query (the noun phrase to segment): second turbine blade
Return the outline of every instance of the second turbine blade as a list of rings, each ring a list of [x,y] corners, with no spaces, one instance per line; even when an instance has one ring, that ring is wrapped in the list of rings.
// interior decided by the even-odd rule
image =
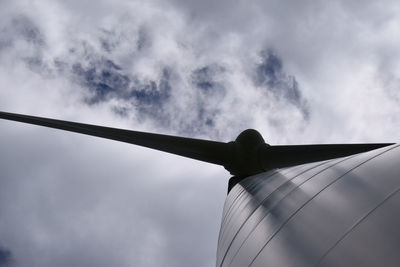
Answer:
[[[15,121],[69,131],[119,141],[146,147],[198,160],[220,165],[226,165],[228,160],[229,150],[229,145],[226,143],[197,139],[165,135],[114,128],[74,122],[26,115],[4,112],[0,112],[0,118]]]

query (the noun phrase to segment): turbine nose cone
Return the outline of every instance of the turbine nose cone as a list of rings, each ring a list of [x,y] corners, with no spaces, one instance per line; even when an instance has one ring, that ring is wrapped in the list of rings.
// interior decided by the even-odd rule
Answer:
[[[244,177],[258,173],[264,170],[260,164],[259,155],[260,149],[263,149],[263,147],[268,146],[259,132],[253,129],[248,129],[239,134],[239,135],[234,142],[231,142],[232,148],[232,152],[230,156],[231,160],[225,167],[232,175],[239,177]]]
[[[240,133],[236,139],[235,142],[240,143],[242,146],[247,147],[254,147],[260,144],[264,144],[265,142],[262,136],[257,130],[251,129],[247,129]]]

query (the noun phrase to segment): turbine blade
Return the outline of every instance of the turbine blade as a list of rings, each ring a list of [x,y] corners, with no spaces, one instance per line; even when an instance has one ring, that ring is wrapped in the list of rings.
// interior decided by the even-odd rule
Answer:
[[[3,112],[0,112],[0,118],[15,121],[69,131],[109,139],[137,145],[146,147],[186,157],[219,165],[226,165],[227,161],[226,156],[229,152],[230,146],[226,143],[205,140],[188,138],[165,135],[120,129],[100,126],[80,123],[53,119],[26,115]]]
[[[359,153],[365,152],[395,144],[393,143],[362,143],[360,144],[331,144],[309,145],[274,146],[264,147],[260,152],[259,156],[264,168],[266,169],[279,168],[302,164],[319,161],[348,156]]]
[[[54,119],[18,114],[4,112],[0,112],[0,118],[53,128],[124,142],[154,149],[190,158],[215,164],[224,166],[232,175],[242,178],[276,168],[280,168],[352,155],[358,153],[364,152],[394,144],[392,143],[350,144],[297,145],[285,146],[271,146],[266,144],[260,133],[255,130],[249,129],[242,132],[235,141],[227,143],[205,140],[180,137],[150,133],[113,128]]]

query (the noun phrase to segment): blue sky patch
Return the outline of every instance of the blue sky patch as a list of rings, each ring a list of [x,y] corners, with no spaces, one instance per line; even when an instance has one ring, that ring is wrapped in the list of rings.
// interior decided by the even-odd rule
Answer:
[[[10,265],[12,261],[12,252],[5,248],[0,246],[0,267],[5,267],[10,266]]]
[[[256,66],[255,77],[255,84],[259,87],[264,88],[273,94],[276,98],[285,100],[299,108],[306,120],[309,116],[310,111],[306,101],[303,97],[300,90],[299,85],[295,77],[286,73],[283,68],[283,64],[281,59],[271,50],[261,52],[261,62]]]

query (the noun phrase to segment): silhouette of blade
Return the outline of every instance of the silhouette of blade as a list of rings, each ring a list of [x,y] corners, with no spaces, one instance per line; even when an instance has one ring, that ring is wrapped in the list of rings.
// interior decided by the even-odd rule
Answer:
[[[348,156],[359,153],[365,152],[395,144],[393,143],[369,143],[365,144],[333,144],[311,145],[274,146],[267,147],[260,152],[260,159],[265,169],[279,168],[302,164]]]
[[[198,160],[220,165],[226,165],[226,155],[229,148],[228,144],[219,142],[172,136],[135,131],[113,128],[87,124],[46,118],[5,112],[0,112],[0,118],[53,128],[104,138],[128,143],[163,151]]]
[[[232,175],[242,178],[276,168],[279,168],[342,157],[375,149],[390,145],[392,143],[370,144],[340,144],[316,145],[271,146],[266,144],[260,133],[252,129],[245,130],[232,142],[226,143],[204,140],[180,137],[149,133],[113,128],[67,121],[4,112],[0,112],[0,118],[69,131],[79,133],[100,137],[142,146],[202,161],[224,166]]]
[[[239,134],[234,143],[234,152],[229,165],[224,167],[234,175],[240,177],[245,177],[273,169],[291,166],[341,157],[363,152],[390,145],[392,145],[387,143],[381,144],[340,144],[318,145],[303,145],[281,146],[271,146],[265,143],[264,139],[258,131],[252,129],[248,129]]]

